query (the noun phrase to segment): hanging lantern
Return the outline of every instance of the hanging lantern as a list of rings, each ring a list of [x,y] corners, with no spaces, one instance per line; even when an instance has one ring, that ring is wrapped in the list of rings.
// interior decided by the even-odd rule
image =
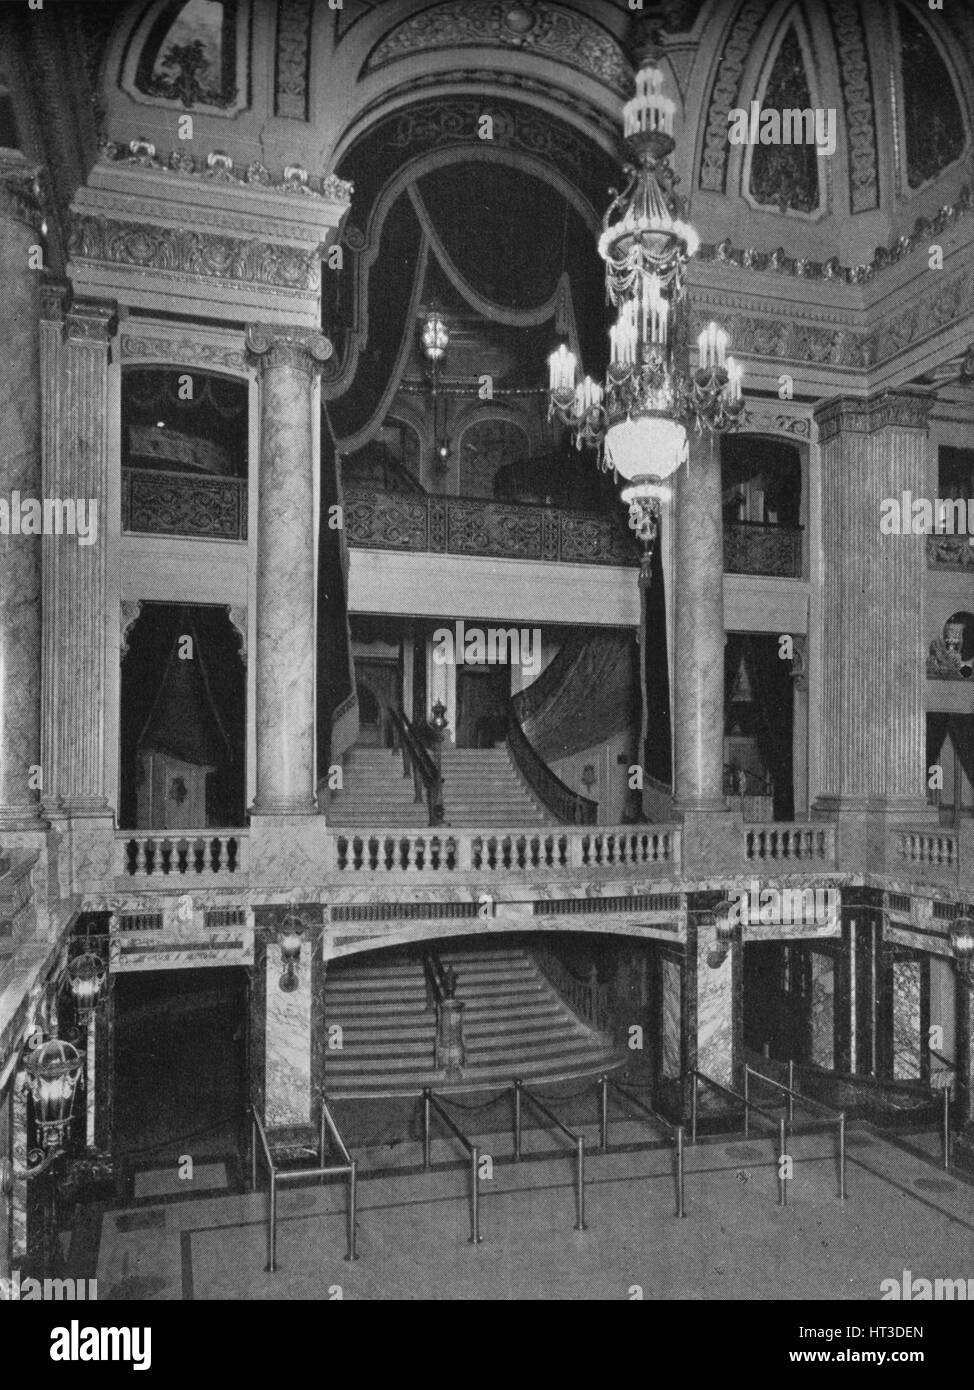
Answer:
[[[33,1100],[35,1121],[40,1128],[44,1150],[62,1145],[66,1129],[71,1121],[74,1101],[83,1066],[81,1055],[73,1045],[55,1037],[30,1053],[25,1063],[30,1092]]]
[[[68,964],[66,972],[69,987],[76,1009],[79,1023],[82,1028],[87,1026],[100,998],[107,975],[107,968],[99,956],[89,951],[76,957]]]

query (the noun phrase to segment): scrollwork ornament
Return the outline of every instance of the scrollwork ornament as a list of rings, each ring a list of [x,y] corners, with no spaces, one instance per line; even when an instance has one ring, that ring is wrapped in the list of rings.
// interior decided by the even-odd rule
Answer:
[[[251,325],[247,331],[245,343],[248,356],[255,360],[260,371],[264,372],[282,367],[291,367],[312,377],[333,354],[333,345],[327,337],[313,330],[297,329],[280,329],[265,325]]]

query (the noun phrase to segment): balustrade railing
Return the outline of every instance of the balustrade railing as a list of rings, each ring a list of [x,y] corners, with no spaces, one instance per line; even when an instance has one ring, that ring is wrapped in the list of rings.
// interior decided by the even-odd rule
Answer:
[[[427,873],[498,872],[571,869],[596,869],[625,865],[666,876],[679,872],[679,827],[655,826],[586,829],[571,827],[506,832],[495,829],[454,829],[437,831],[405,831],[401,827],[335,835],[335,866],[339,873]]]
[[[835,862],[835,827],[825,823],[802,823],[792,825],[782,824],[754,825],[745,830],[745,856],[748,861],[770,862],[795,861],[814,862],[832,867]]]
[[[532,947],[532,955],[544,975],[575,1014],[584,1022],[597,1031],[608,1034],[611,1028],[609,985],[599,981],[596,967],[592,965],[587,978],[581,978],[573,973],[549,947]]]
[[[129,533],[171,535],[206,539],[247,540],[248,486],[245,478],[211,477],[172,470],[137,468],[122,468],[122,530]]]
[[[442,823],[444,813],[441,771],[436,759],[420,740],[415,729],[402,709],[390,708],[396,747],[402,753],[404,777],[412,776],[414,785],[414,798],[416,803],[426,800],[429,826],[434,827]]]
[[[524,780],[543,804],[560,823],[572,825],[594,825],[597,819],[598,803],[571,789],[558,777],[536,751],[527,738],[511,705],[508,712],[507,746],[513,762]]]
[[[802,576],[802,528],[755,522],[724,522],[723,533],[724,557],[724,571],[729,574],[756,575],[796,579]]]
[[[894,858],[913,868],[935,869],[952,874],[958,869],[958,839],[955,833],[936,828],[919,828],[913,829],[900,827],[891,833],[891,847]]]
[[[121,831],[116,834],[116,876],[172,880],[221,877],[243,875],[246,871],[247,833],[239,830],[206,830],[168,831]]]

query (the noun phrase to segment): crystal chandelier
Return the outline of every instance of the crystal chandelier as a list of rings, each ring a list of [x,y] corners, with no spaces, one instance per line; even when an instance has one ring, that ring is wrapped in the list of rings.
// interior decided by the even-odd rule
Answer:
[[[619,313],[610,331],[610,359],[604,386],[587,376],[579,381],[576,356],[563,344],[549,358],[549,418],[557,417],[574,431],[577,447],[596,447],[600,467],[625,481],[621,496],[629,507],[629,524],[644,545],[644,577],[647,573],[667,481],[688,457],[687,427],[723,432],[736,426],[743,407],[742,369],[727,353],[728,334],[711,322],[697,339],[698,365],[691,370],[687,332],[686,266],[700,244],[696,230],[682,218],[682,203],[673,190],[677,179],[667,160],[675,146],[672,131],[676,102],[662,92],[663,74],[651,56],[637,72],[635,96],[624,106],[624,137],[630,160],[625,167],[629,182],[605,212],[598,250],[605,263],[606,299]]]

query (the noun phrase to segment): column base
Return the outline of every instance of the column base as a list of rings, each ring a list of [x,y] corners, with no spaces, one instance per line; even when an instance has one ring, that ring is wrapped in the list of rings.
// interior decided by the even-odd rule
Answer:
[[[311,813],[270,814],[256,808],[251,813],[249,844],[249,878],[252,889],[278,891],[286,899],[305,890],[315,890],[321,886],[329,868],[329,844],[327,824],[323,816]]]
[[[690,879],[705,879],[741,873],[745,867],[744,821],[740,810],[730,810],[725,804],[717,811],[692,810],[684,812],[682,819],[681,842],[682,877]]]
[[[935,808],[916,798],[856,798],[823,796],[817,799],[812,809],[812,821],[829,821],[835,824],[837,864],[839,868],[860,872],[903,874],[904,864],[891,849],[890,832],[903,827],[936,830],[939,826],[939,815]]]

